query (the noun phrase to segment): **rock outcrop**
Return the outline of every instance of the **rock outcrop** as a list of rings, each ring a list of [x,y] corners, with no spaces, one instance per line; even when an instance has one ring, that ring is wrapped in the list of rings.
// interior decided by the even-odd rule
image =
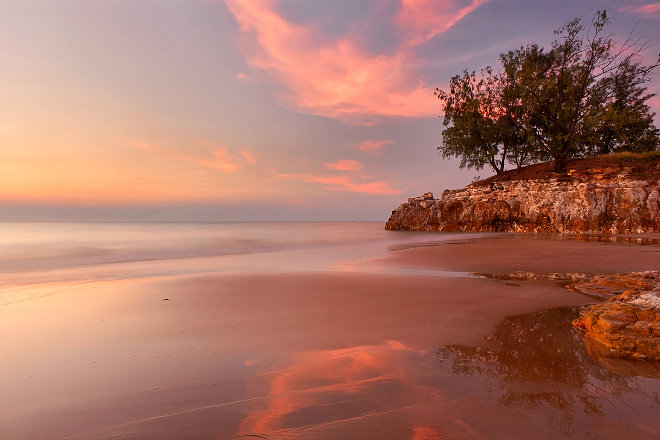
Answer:
[[[587,167],[579,165],[579,161],[573,162],[576,167],[561,175],[547,172],[540,178],[532,174],[522,178],[499,179],[493,178],[470,185],[463,189],[444,191],[440,199],[434,199],[432,192],[410,199],[395,210],[386,224],[386,230],[448,231],[562,232],[567,233],[598,233],[602,234],[660,232],[660,158],[638,166],[623,166],[619,164],[609,164]]]
[[[630,359],[660,361],[660,271],[646,271],[620,274],[548,273],[517,272],[513,273],[479,273],[475,275],[503,281],[551,280],[568,289],[605,302],[598,304],[582,307],[578,318],[572,321],[573,327],[579,331],[591,356],[609,368],[620,368],[609,359]],[[649,370],[654,372],[649,377],[657,377],[657,367]]]
[[[579,318],[573,321],[573,325],[580,331],[587,342],[587,346],[590,352],[598,357],[617,357],[660,361],[660,272],[646,272],[629,274],[620,277],[614,276],[604,277],[600,280],[593,280],[594,287],[598,288],[604,285],[628,285],[630,289],[600,304],[589,306],[581,310]],[[606,278],[613,282],[601,283]]]

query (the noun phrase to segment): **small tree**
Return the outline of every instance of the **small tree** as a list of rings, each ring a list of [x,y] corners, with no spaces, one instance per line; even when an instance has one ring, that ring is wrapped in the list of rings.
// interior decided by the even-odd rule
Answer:
[[[641,151],[658,148],[659,131],[652,123],[654,115],[645,102],[654,95],[647,93],[644,85],[660,67],[660,57],[650,65],[641,64],[641,55],[647,48],[647,40],[629,38],[620,45],[602,31],[609,21],[605,11],[598,11],[589,27],[576,18],[554,32],[557,37],[548,51],[534,43],[500,55],[502,70],[495,75],[489,66],[483,70],[483,78],[478,80],[475,75],[452,78],[448,94],[438,89],[435,94],[443,101],[445,114],[443,136],[444,145],[439,148],[444,156],[471,157],[461,165],[479,168],[495,157],[506,158],[519,167],[531,161],[554,159],[556,171],[561,171],[570,157],[624,150]],[[475,127],[490,127],[484,143],[478,144]],[[504,159],[495,162],[498,175],[503,171]],[[472,108],[470,113],[461,112],[466,107]],[[478,125],[468,122],[480,120]]]

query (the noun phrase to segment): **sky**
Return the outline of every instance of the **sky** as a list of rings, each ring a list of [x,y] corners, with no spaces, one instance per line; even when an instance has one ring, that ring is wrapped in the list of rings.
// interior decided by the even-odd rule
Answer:
[[[499,53],[533,42],[548,47],[555,29],[576,16],[589,21],[597,9],[606,9],[613,21],[608,29],[621,41],[632,29],[637,36],[656,35],[648,59],[660,51],[660,2],[641,1],[539,0],[228,0],[224,1],[162,0],[0,0],[0,221],[179,221],[384,220],[404,200],[431,190],[438,197],[444,189],[459,188],[491,172],[459,169],[457,160],[442,159],[436,148],[441,144],[441,104],[433,94],[435,87],[444,88],[454,74],[497,64]],[[660,78],[653,79],[649,89],[660,92]],[[660,98],[654,98],[652,108],[660,114]]]

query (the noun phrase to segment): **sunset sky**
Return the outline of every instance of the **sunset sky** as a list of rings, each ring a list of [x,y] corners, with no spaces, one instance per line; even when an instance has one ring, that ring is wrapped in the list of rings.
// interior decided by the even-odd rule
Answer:
[[[589,20],[596,10],[606,8],[613,21],[610,30],[622,40],[635,25],[637,36],[657,34],[650,58],[660,50],[660,4],[646,1],[414,0],[316,0],[280,1],[258,0],[199,1],[1,0],[0,11],[0,220],[386,220],[391,210],[408,197],[466,185],[478,174],[485,178],[491,172],[459,170],[457,161],[441,159],[436,149],[441,140],[440,102],[433,95],[434,87],[445,87],[453,74],[497,64],[498,53],[533,41],[548,47],[553,30],[575,16]],[[660,92],[660,78],[654,79],[650,89]],[[653,110],[660,113],[660,98],[653,99]]]

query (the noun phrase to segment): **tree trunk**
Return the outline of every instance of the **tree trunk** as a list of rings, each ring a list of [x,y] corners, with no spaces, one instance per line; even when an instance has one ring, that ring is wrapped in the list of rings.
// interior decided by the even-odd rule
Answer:
[[[565,171],[566,165],[566,158],[561,156],[557,156],[559,157],[555,157],[554,164],[554,171],[560,173]]]

